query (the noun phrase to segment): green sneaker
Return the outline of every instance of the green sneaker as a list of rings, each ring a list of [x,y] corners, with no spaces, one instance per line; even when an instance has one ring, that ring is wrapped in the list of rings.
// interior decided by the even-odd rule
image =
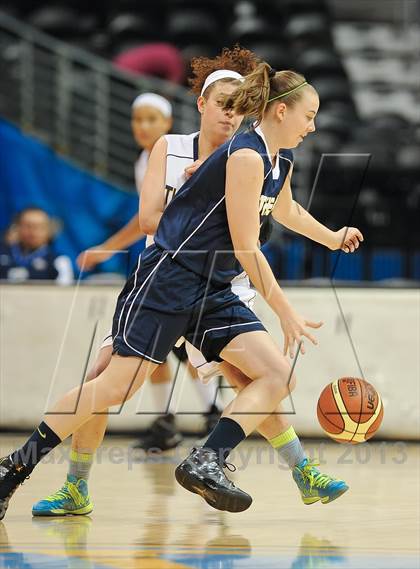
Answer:
[[[312,460],[304,459],[301,463],[295,466],[292,472],[292,476],[300,491],[303,502],[308,505],[320,501],[323,503],[328,503],[338,498],[349,489],[348,485],[342,480],[338,480],[320,472],[318,468],[319,464]]]
[[[87,481],[83,479],[77,479],[75,476],[67,475],[67,479],[62,488],[55,493],[38,502],[33,506],[32,511],[33,516],[54,516],[77,515],[85,515],[90,514],[93,510],[93,504],[88,493]]]

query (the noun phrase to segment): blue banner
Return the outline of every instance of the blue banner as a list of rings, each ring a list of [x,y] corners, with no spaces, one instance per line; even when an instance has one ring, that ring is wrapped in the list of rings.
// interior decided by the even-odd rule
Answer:
[[[46,145],[31,137],[23,134],[19,129],[0,118],[0,233],[4,232],[17,212],[28,206],[41,207],[62,223],[62,230],[54,241],[57,251],[67,255],[74,261],[80,251],[100,243],[126,224],[138,210],[138,199],[136,193],[130,194],[115,187],[76,167],[58,155]],[[127,255],[117,255],[97,268],[97,272],[119,272],[125,275],[127,271]],[[133,264],[144,245],[143,242],[130,250],[129,265]]]

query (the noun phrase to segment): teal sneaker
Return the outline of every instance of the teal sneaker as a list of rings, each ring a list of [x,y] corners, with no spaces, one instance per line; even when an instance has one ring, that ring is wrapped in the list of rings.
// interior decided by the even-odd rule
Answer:
[[[335,479],[326,474],[322,474],[317,467],[319,464],[314,461],[305,458],[301,463],[295,466],[292,472],[293,478],[299,488],[303,502],[308,505],[320,501],[323,503],[328,503],[336,499],[348,490],[348,486],[344,481]]]
[[[62,488],[55,493],[38,502],[33,506],[32,511],[33,516],[54,516],[77,515],[85,515],[90,514],[93,510],[93,504],[88,493],[88,488],[86,480],[77,478],[71,475],[67,475],[67,479]]]

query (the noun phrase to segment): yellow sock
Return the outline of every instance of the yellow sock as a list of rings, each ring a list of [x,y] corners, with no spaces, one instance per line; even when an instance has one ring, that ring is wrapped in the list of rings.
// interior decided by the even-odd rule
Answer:
[[[89,453],[80,453],[72,449],[71,448],[70,459],[71,460],[77,462],[92,462],[93,458],[93,454]]]
[[[277,450],[282,458],[289,466],[292,469],[303,461],[306,457],[299,439],[293,427],[291,425],[286,431],[269,440],[270,445]]]
[[[69,470],[68,474],[80,479],[81,478],[87,480],[93,463],[93,454],[89,453],[80,453],[72,449],[71,450],[70,457]]]
[[[291,425],[286,431],[269,440],[270,445],[274,448],[278,449],[289,443],[298,437],[294,429]]]

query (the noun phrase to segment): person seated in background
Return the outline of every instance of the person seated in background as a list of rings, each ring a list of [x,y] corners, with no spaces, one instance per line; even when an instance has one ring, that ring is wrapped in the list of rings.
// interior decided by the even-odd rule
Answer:
[[[73,283],[73,270],[70,258],[56,252],[53,245],[54,232],[54,223],[46,211],[38,207],[27,207],[19,212],[16,216],[4,239],[0,243],[0,279],[12,282],[24,282],[30,280],[49,280],[61,285],[67,285]]]

